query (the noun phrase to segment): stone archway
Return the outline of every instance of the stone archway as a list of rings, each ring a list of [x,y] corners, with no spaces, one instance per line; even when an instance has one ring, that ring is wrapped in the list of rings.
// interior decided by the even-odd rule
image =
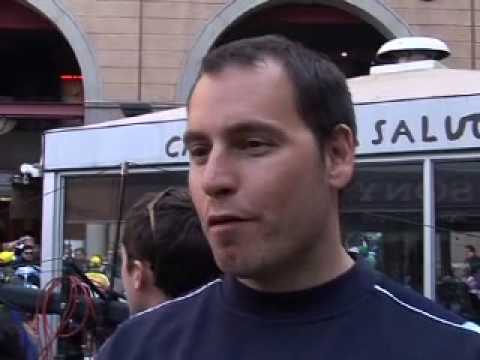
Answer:
[[[252,11],[257,7],[263,6],[267,6],[273,2],[270,0],[234,0],[219,13],[208,23],[199,36],[189,54],[182,77],[177,86],[177,92],[176,97],[178,102],[185,102],[189,92],[196,78],[201,60],[221,34],[239,18]],[[283,1],[275,1],[275,5],[284,4],[316,4],[321,5],[334,6],[347,11],[370,24],[388,39],[399,37],[413,35],[407,24],[391,9],[380,0],[345,0],[332,4],[332,0],[311,0],[307,1],[303,0],[285,0]]]
[[[71,47],[77,59],[83,76],[83,80],[85,103],[92,101],[97,101],[103,99],[102,80],[101,82],[99,68],[94,53],[93,47],[88,40],[87,37],[79,25],[74,19],[70,12],[60,3],[56,1],[36,0],[22,0],[27,4],[36,9],[43,15],[49,19],[59,30],[63,35]]]

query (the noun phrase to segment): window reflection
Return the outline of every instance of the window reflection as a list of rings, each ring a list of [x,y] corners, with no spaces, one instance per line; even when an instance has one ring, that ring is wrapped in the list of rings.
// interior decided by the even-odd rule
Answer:
[[[437,259],[437,298],[440,303],[466,318],[480,323],[480,192],[480,188],[476,185],[480,183],[480,162],[467,161],[461,162],[436,163],[435,169],[436,223],[437,245],[436,249]]]
[[[342,206],[343,237],[346,247],[354,257],[361,257],[377,269],[397,281],[420,292],[423,291],[423,197],[422,164],[366,164],[362,163],[357,165],[357,170],[354,181],[343,195]]]

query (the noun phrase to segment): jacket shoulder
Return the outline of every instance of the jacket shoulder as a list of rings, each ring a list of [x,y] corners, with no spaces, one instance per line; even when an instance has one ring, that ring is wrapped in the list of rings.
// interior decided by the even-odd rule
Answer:
[[[393,314],[404,316],[403,320],[417,321],[432,329],[438,328],[441,329],[448,329],[453,332],[480,335],[480,326],[467,320],[411,289],[403,286],[383,276],[381,280],[374,286],[374,290],[378,299],[383,303],[385,307],[391,309]]]
[[[217,279],[186,295],[168,301],[134,315],[119,326],[114,333],[103,345],[95,357],[96,360],[115,359],[139,359],[156,358],[151,356],[144,357],[144,350],[148,348],[152,350],[151,344],[161,344],[163,340],[170,338],[180,331],[182,327],[188,320],[190,311],[195,311],[216,288],[221,283],[222,279]]]

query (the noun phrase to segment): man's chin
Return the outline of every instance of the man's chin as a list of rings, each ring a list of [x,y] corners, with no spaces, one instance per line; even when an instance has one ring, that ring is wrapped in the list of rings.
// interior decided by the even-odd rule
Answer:
[[[247,281],[251,281],[257,278],[255,270],[249,267],[240,265],[241,264],[227,264],[223,263],[223,264],[217,266],[222,270],[222,273],[230,275],[238,279],[246,280]]]
[[[251,271],[250,271],[243,266],[237,262],[236,262],[217,260],[217,265],[219,268],[223,273],[231,275],[238,278],[250,278],[251,274]]]

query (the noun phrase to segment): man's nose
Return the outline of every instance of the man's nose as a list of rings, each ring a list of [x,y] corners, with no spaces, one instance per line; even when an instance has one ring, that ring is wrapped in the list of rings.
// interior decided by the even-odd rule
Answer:
[[[225,152],[220,150],[218,151],[212,151],[208,159],[203,174],[202,185],[206,194],[212,197],[218,197],[228,195],[235,192],[237,185],[237,179],[234,160]]]

